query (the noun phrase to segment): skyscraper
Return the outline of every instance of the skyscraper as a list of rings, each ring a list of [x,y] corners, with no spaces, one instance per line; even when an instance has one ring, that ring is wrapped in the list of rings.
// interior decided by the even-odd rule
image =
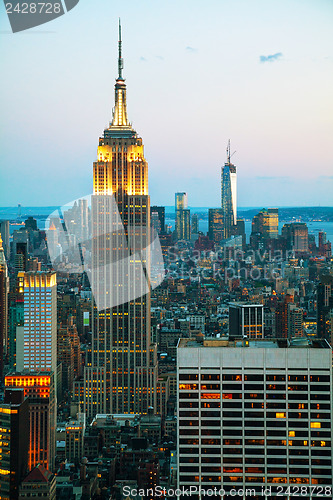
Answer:
[[[155,226],[157,225],[159,235],[160,234],[164,234],[165,232],[165,207],[163,206],[151,206],[150,208],[151,220],[154,216],[157,224]]]
[[[278,208],[267,208],[269,209],[264,209],[260,211],[257,215],[255,215],[252,221],[252,233],[260,233],[265,238],[278,238]]]
[[[37,371],[51,371],[56,372],[56,366],[57,358],[56,354],[57,338],[57,307],[56,302],[57,296],[56,273],[30,272],[25,273],[19,273],[19,277],[24,277],[24,327],[17,327],[16,348],[16,371],[26,370],[30,372]]]
[[[264,338],[264,309],[262,304],[242,303],[229,303],[229,334],[230,338],[241,338],[246,337],[250,339],[260,338]]]
[[[0,232],[3,243],[3,247],[5,254],[6,259],[9,260],[10,256],[10,232],[9,221],[7,220],[4,220],[0,221]]]
[[[9,284],[9,280],[7,267],[5,255],[4,250],[2,243],[1,233],[0,235],[0,380],[2,383],[4,365],[7,354],[8,340],[8,304]]]
[[[333,276],[329,275],[324,275],[320,277],[320,282],[317,286],[317,333],[318,337],[327,339],[330,343],[333,339],[333,332],[331,328],[331,315],[333,311]]]
[[[262,488],[273,488],[269,498],[274,498],[283,484],[285,488],[308,485],[304,492],[310,491],[309,486],[332,486],[332,407],[330,403],[332,395],[332,358],[330,345],[324,340],[295,339],[291,341],[285,340],[242,340],[234,342],[223,339],[183,339],[179,341],[177,352],[177,371],[178,393],[177,431],[178,488],[191,489],[191,499],[205,498],[201,490],[225,489],[224,498],[262,498]],[[211,498],[222,498],[218,491],[216,497],[213,493]],[[332,490],[328,488],[327,493],[331,497]]]
[[[191,218],[191,234],[197,235],[199,231],[199,221],[198,214],[193,214]]]
[[[17,389],[5,389],[4,403],[0,403],[0,432],[1,436],[0,455],[0,498],[6,500],[14,500],[18,498],[18,488],[21,481],[27,471],[28,461],[29,431],[29,416],[28,403],[24,396],[24,391]]]
[[[307,254],[309,250],[308,237],[308,228],[306,223],[301,223],[297,222],[293,223],[284,224],[281,231],[282,237],[286,239],[287,250],[292,250],[298,255],[302,255]]]
[[[187,193],[183,192],[175,193],[175,226],[176,236],[178,240],[189,240],[191,231],[190,230],[190,211],[188,208],[188,198]]]
[[[227,150],[227,161],[221,169],[221,204],[224,214],[224,239],[229,238],[233,233],[233,229],[237,222],[237,181],[236,166],[231,163],[230,145],[230,141],[229,139]]]
[[[57,356],[57,296],[56,273],[32,272],[19,272],[17,278],[18,288],[17,292],[23,299],[17,314],[23,310],[24,320],[16,326],[16,372],[5,376],[5,386],[9,388],[24,388],[24,395],[28,397],[30,422],[29,469],[40,463],[47,468],[52,468],[54,464],[55,451],[56,398],[55,383]]]
[[[40,372],[31,373],[25,372],[8,374],[5,378],[5,386],[7,391],[9,388],[24,389],[24,395],[28,400],[29,417],[26,421],[30,421],[30,427],[27,433],[29,440],[28,466],[29,470],[41,463],[47,469],[53,470],[54,465],[55,455],[56,411],[56,402],[54,380],[54,376],[53,372]]]
[[[224,238],[224,212],[222,208],[213,208],[208,210],[208,235],[211,240],[217,243],[221,242]]]
[[[156,345],[151,344],[150,329],[150,291],[143,268],[149,268],[150,258],[148,246],[150,235],[150,201],[148,193],[148,165],[144,155],[142,140],[132,127],[127,117],[126,86],[122,73],[123,68],[121,30],[119,23],[119,38],[118,77],[115,84],[115,104],[112,121],[99,140],[97,159],[93,166],[94,176],[94,193],[92,197],[92,272],[91,281],[95,296],[92,314],[92,344],[84,379],[84,407],[89,419],[98,413],[147,413],[149,405],[155,407],[156,394],[157,364]],[[133,285],[137,291],[135,299],[130,295]]]

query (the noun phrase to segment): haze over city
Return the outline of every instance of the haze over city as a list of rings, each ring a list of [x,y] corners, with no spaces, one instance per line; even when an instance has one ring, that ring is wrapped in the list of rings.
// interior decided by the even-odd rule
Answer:
[[[208,2],[190,1],[159,3],[151,1],[114,3],[106,0],[87,2],[82,1],[71,12],[41,27],[13,35],[2,4],[0,27],[3,50],[1,92],[2,116],[1,178],[0,193],[2,205],[58,205],[92,192],[90,166],[96,155],[96,140],[111,119],[116,71],[117,18],[122,17],[123,29],[124,75],[127,82],[129,118],[145,142],[145,155],[149,164],[149,189],[152,203],[172,205],[175,191],[187,191],[190,206],[220,206],[220,168],[226,160],[225,148],[230,137],[232,151],[237,150],[232,159],[238,169],[238,206],[259,206],[332,205],[331,195],[333,186],[332,165],[332,36],[333,4],[328,1],[230,1],[212,0]]]

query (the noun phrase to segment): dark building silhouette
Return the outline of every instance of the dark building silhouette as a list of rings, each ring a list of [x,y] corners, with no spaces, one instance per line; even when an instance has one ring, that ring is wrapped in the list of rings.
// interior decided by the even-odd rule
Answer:
[[[212,208],[208,210],[208,233],[209,239],[215,243],[218,243],[224,239],[224,213],[222,208]]]
[[[0,419],[1,435],[0,458],[0,498],[7,500],[14,500],[18,499],[18,490],[20,482],[27,472],[28,462],[29,436],[29,411],[28,402],[24,395],[24,390],[20,389],[5,389],[4,401],[0,406]]]
[[[151,206],[150,209],[151,219],[152,221],[152,215],[156,213],[158,218],[160,230],[157,232],[160,234],[165,234],[165,207],[163,206]]]
[[[320,281],[320,282],[317,286],[317,337],[324,338],[331,342],[332,338],[333,301],[333,276],[327,275],[322,275]]]

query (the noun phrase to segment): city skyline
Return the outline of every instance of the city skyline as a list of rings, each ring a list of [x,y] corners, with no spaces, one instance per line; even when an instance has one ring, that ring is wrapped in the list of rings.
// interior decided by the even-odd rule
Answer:
[[[331,128],[332,43],[330,29],[333,7],[327,2],[253,2],[250,6],[242,1],[232,4],[211,0],[205,10],[200,3],[174,5],[173,15],[168,14],[166,6],[153,6],[148,1],[135,8],[125,2],[116,13],[106,1],[100,1],[104,17],[81,2],[73,12],[41,28],[15,35],[7,33],[9,24],[4,15],[0,27],[6,54],[3,64],[3,113],[2,182],[0,192],[3,205],[32,205],[31,200],[38,198],[40,205],[63,203],[91,192],[90,165],[94,157],[94,140],[102,122],[107,123],[111,116],[113,79],[115,71],[115,49],[111,41],[116,38],[116,18],[121,15],[127,40],[124,54],[129,100],[134,127],[138,122],[148,144],[146,154],[151,171],[149,188],[153,204],[171,205],[176,191],[188,191],[192,206],[219,206],[219,192],[216,188],[221,165],[226,161],[225,149],[229,137],[237,153],[233,159],[238,168],[239,206],[273,205],[278,206],[331,205],[332,175],[332,152],[329,145]],[[9,191],[12,168],[26,181]],[[102,61],[96,55],[100,45],[111,47]],[[91,68],[91,75],[97,74],[103,64],[103,80],[86,74],[85,67]],[[14,155],[18,135],[23,156]],[[137,24],[146,28],[138,34],[135,28]],[[90,35],[98,29],[98,37]],[[207,92],[201,91],[208,83]]]
[[[105,0],[88,4],[77,0],[59,0],[55,3],[4,3],[15,35],[0,29],[5,45],[3,88],[3,179],[0,185],[0,205],[15,198],[14,207],[0,207],[0,271],[0,499],[19,500],[29,497],[111,499],[162,498],[255,498],[277,495],[286,500],[298,494],[305,500],[332,496],[333,384],[332,357],[333,333],[333,209],[331,197],[330,104],[331,61],[319,52],[330,49],[330,16],[333,10],[327,0],[270,0],[210,0],[205,5],[197,0],[155,5],[152,0],[116,6]],[[49,28],[16,32],[18,27],[45,21]]]

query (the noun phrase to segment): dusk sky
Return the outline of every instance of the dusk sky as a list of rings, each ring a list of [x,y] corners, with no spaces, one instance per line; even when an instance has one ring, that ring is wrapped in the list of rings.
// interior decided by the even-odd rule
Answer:
[[[129,119],[143,140],[149,167],[149,188],[152,204],[173,205],[175,191],[187,191],[190,206],[220,206],[220,168],[226,159],[226,148],[229,137],[238,176],[238,207],[333,205],[333,0],[189,0],[147,1],[80,0],[79,4],[67,14],[51,22],[24,32],[13,34],[2,2],[0,8],[1,76],[1,101],[0,206],[60,205],[92,192],[92,165],[96,158],[98,139],[111,118],[117,65],[118,16],[122,19],[124,70],[127,87]]]

